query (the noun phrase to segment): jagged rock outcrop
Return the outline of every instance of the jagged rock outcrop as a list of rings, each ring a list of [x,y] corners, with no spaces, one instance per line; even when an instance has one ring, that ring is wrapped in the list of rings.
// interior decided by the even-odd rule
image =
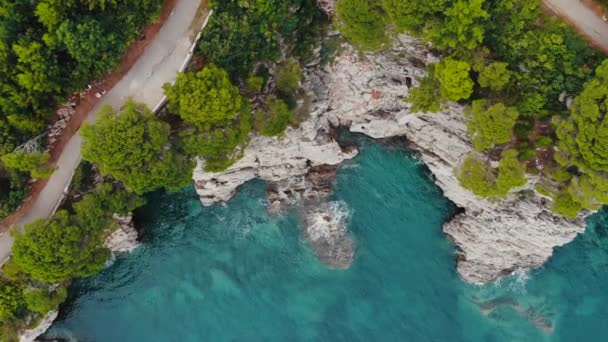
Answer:
[[[199,166],[194,177],[202,202],[207,205],[227,200],[242,183],[255,177],[273,181],[280,181],[291,177],[305,175],[310,169],[310,165],[334,165],[355,155],[341,150],[327,134],[329,125],[347,127],[354,132],[359,132],[375,138],[403,136],[419,151],[420,158],[426,163],[443,193],[464,211],[444,225],[444,231],[454,241],[459,251],[457,270],[466,281],[477,284],[484,283],[511,272],[541,266],[552,254],[553,248],[569,242],[584,229],[583,219],[569,220],[552,214],[549,210],[550,202],[533,191],[533,184],[504,200],[493,201],[477,197],[459,185],[454,171],[472,149],[461,107],[456,104],[448,104],[440,113],[420,115],[411,113],[408,104],[403,101],[408,91],[425,73],[424,64],[437,61],[426,49],[411,37],[401,36],[393,48],[378,54],[360,54],[347,47],[331,66],[312,68],[307,74],[305,86],[313,100],[310,118],[297,129],[290,129],[282,139],[256,138],[246,150],[245,157],[223,173],[211,174],[203,172]],[[324,137],[321,142],[317,141],[319,135]]]
[[[19,340],[21,342],[34,342],[37,338],[48,330],[58,315],[58,310],[53,310],[45,315],[36,327],[30,330],[27,330],[22,333]]]
[[[348,220],[350,213],[346,204],[338,201],[331,201],[329,202],[324,202],[317,206],[309,206],[304,212],[304,235],[311,244],[320,261],[331,267],[345,269],[351,265],[354,259],[355,251],[355,243],[348,233]]]
[[[329,16],[333,16],[335,12],[335,6],[336,0],[317,0],[317,6],[321,9]]]
[[[226,201],[232,197],[239,186],[252,179],[257,178],[272,182],[276,182],[297,177],[305,176],[312,168],[323,165],[337,165],[345,160],[353,158],[358,152],[353,149],[342,149],[336,141],[329,135],[330,129],[327,121],[320,117],[313,117],[303,123],[296,129],[290,129],[280,138],[255,137],[245,150],[244,157],[222,173],[208,173],[203,170],[204,163],[200,161],[194,172],[196,190],[204,205],[210,205]]]
[[[107,237],[105,241],[105,246],[113,252],[131,252],[141,244],[138,241],[138,233],[134,226],[132,213],[127,215],[114,215],[114,220],[119,227]]]

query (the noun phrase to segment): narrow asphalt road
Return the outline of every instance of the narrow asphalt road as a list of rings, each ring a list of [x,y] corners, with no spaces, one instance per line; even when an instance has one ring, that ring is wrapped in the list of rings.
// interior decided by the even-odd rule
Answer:
[[[115,86],[104,95],[99,104],[88,113],[86,122],[94,121],[101,106],[108,104],[118,109],[127,97],[131,97],[137,102],[145,103],[153,110],[163,99],[162,84],[174,81],[178,72],[188,57],[192,46],[200,29],[198,14],[205,14],[198,11],[201,0],[177,0],[174,9],[150,44],[130,70]],[[51,216],[62,198],[65,190],[69,187],[73,174],[81,159],[80,148],[82,140],[78,131],[68,142],[57,162],[57,168],[40,194],[31,209],[19,222],[20,227],[34,220]],[[10,256],[13,240],[8,232],[0,235],[0,263],[4,263]]]
[[[608,54],[608,22],[606,22],[590,8],[585,5],[581,0],[543,0],[544,4],[559,16],[572,25],[582,34],[586,36],[594,45],[601,49]]]

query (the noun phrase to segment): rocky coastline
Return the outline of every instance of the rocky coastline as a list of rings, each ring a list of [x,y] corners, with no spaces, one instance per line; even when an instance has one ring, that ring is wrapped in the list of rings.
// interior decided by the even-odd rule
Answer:
[[[408,103],[403,101],[408,92],[426,72],[424,66],[437,60],[427,48],[411,37],[401,35],[390,49],[378,53],[362,54],[346,45],[331,65],[322,66],[316,63],[308,66],[303,87],[310,101],[310,117],[297,128],[289,128],[281,138],[255,137],[244,151],[244,157],[224,172],[208,173],[203,170],[204,162],[199,163],[193,174],[197,192],[204,206],[229,200],[240,185],[256,177],[268,181],[283,199],[278,202],[289,203],[290,194],[308,194],[317,192],[314,183],[304,181],[312,171],[324,166],[336,166],[356,155],[356,150],[342,148],[331,135],[332,127],[341,127],[376,138],[404,137],[420,159],[426,164],[444,195],[463,210],[451,220],[444,224],[443,230],[458,248],[457,270],[465,281],[476,284],[482,284],[512,273],[541,266],[552,254],[554,248],[568,243],[584,230],[583,217],[572,221],[550,213],[550,200],[534,192],[535,180],[532,176],[528,185],[502,200],[490,200],[478,197],[459,185],[454,171],[473,148],[467,133],[462,107],[456,103],[446,104],[440,113],[418,114],[410,112]],[[325,245],[316,250],[320,258],[323,253],[329,246]],[[345,240],[338,239],[330,248],[335,248]],[[278,200],[276,195],[270,202],[274,203]],[[314,239],[309,238],[314,248]]]

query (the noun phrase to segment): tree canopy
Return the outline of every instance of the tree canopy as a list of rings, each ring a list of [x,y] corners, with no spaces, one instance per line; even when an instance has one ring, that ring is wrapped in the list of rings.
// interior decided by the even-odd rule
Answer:
[[[469,98],[473,91],[474,84],[470,77],[469,73],[471,69],[470,65],[466,62],[457,60],[450,58],[445,58],[435,66],[435,75],[440,83],[440,91],[443,98],[453,101],[457,101]]]
[[[317,12],[315,2],[310,0],[217,0],[210,3],[215,12],[202,34],[197,51],[204,56],[206,60],[226,70],[230,75],[232,79],[243,79],[248,76],[257,62],[275,60],[281,55],[281,48],[291,52],[301,48],[309,42],[313,26],[312,24]]]
[[[516,109],[512,107],[507,107],[501,103],[497,103],[490,106],[486,100],[474,100],[470,110],[466,111],[466,115],[468,119],[467,126],[468,131],[473,141],[474,147],[478,150],[482,151],[510,141],[512,134],[513,128],[519,115]]]
[[[168,101],[168,107],[170,111],[179,115],[183,120],[196,126],[201,130],[205,131],[222,126],[238,118],[244,108],[244,101],[237,87],[233,86],[226,71],[210,64],[201,71],[197,72],[180,73],[173,85],[165,84],[164,88]]]
[[[82,131],[83,142],[82,151],[83,159],[96,164],[103,175],[109,175],[122,182],[128,189],[141,194],[163,187],[171,189],[179,189],[189,182],[189,175],[192,164],[184,156],[179,156],[170,149],[170,126],[152,114],[150,110],[144,105],[128,100],[121,109],[120,114],[108,105],[102,108],[95,123],[83,126]]]
[[[338,0],[336,3],[336,25],[343,35],[348,39],[356,46],[362,49],[374,50],[379,48],[389,40],[385,32],[386,28],[386,20],[385,15],[378,0]]]
[[[91,275],[102,268],[108,256],[108,251],[101,247],[102,231],[88,227],[80,227],[70,222],[69,215],[66,211],[59,211],[52,219],[40,219],[26,225],[23,233],[16,233],[13,248],[13,257],[16,264],[33,278],[39,281],[50,283],[62,282],[68,278]]]
[[[485,21],[489,15],[483,7],[485,0],[456,0],[453,5],[444,11],[445,17],[441,20],[431,20],[424,29],[424,35],[426,39],[436,44],[440,49],[465,49],[472,50],[480,46],[484,39],[485,27]]]
[[[571,107],[571,114],[569,118],[556,120],[558,138],[560,150],[567,155],[569,162],[587,171],[608,171],[608,61],[604,61],[597,69],[595,77],[586,83],[581,93],[575,98]]]
[[[2,281],[0,284],[0,320],[4,321],[9,320],[13,318],[25,307],[25,303],[23,297],[21,289],[7,282]]]

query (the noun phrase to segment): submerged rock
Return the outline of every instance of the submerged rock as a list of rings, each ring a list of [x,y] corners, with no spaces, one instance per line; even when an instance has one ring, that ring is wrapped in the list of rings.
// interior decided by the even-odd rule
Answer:
[[[245,156],[223,173],[206,173],[200,165],[194,172],[196,187],[203,204],[208,205],[228,200],[240,185],[256,176],[275,183],[304,176],[314,167],[322,165],[336,165],[355,156],[355,152],[342,150],[329,133],[331,127],[341,126],[374,138],[405,137],[434,175],[435,181],[447,197],[464,210],[444,226],[444,231],[454,242],[459,252],[457,269],[464,280],[478,285],[517,271],[541,266],[552,254],[553,248],[570,242],[585,228],[583,219],[570,220],[551,213],[549,200],[534,191],[534,180],[505,199],[491,200],[478,197],[460,186],[455,176],[455,170],[473,148],[467,132],[462,107],[454,103],[446,104],[441,113],[417,114],[410,112],[408,103],[404,102],[410,86],[415,86],[420,78],[425,75],[425,64],[436,62],[437,58],[415,39],[402,35],[391,49],[375,54],[361,54],[346,46],[332,65],[312,69],[307,72],[304,87],[312,100],[309,118],[296,129],[289,128],[282,138],[255,137],[245,151]]]
[[[354,240],[348,235],[348,220],[350,213],[346,204],[342,202],[326,202],[316,206],[311,207],[305,210],[304,215],[304,235],[311,244],[320,261],[331,267],[343,269],[347,268],[353,263],[355,252],[355,245]]]

